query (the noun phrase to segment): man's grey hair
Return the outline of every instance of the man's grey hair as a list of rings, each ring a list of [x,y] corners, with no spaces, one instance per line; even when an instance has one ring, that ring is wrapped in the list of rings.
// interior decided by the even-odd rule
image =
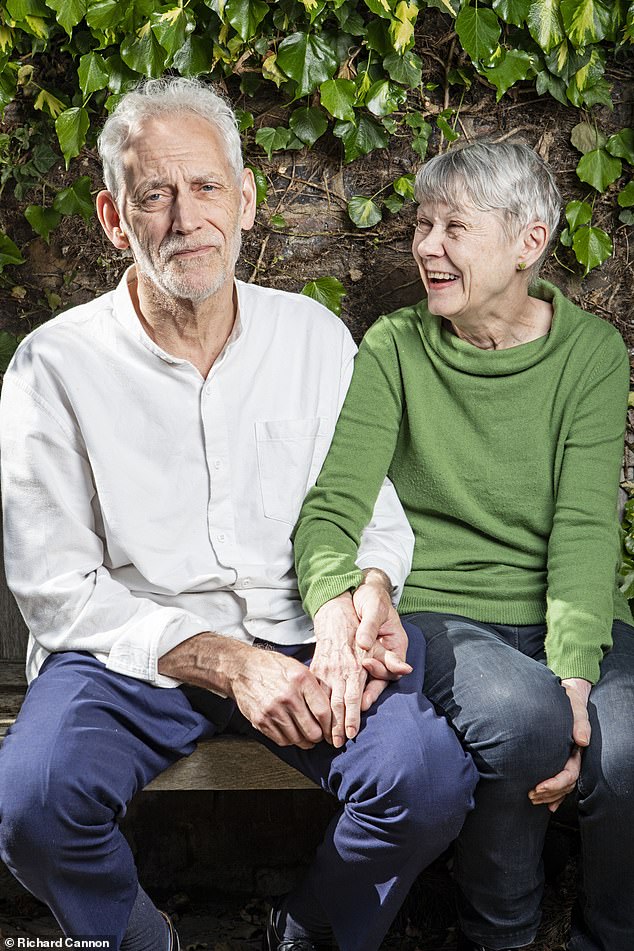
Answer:
[[[415,197],[418,202],[441,202],[454,207],[464,202],[465,198],[481,211],[499,213],[508,238],[517,237],[525,226],[536,220],[544,222],[549,228],[549,246],[554,239],[560,220],[562,199],[553,173],[547,164],[534,150],[524,143],[496,142],[489,140],[479,140],[450,150],[436,156],[424,164],[417,173],[415,184]],[[547,253],[547,248],[533,269],[534,275]]]
[[[145,80],[123,95],[106,121],[98,140],[98,150],[102,163],[105,186],[116,200],[123,178],[123,154],[127,140],[139,132],[145,122],[158,117],[173,116],[177,123],[179,115],[196,115],[209,123],[219,135],[224,147],[226,156],[237,178],[243,170],[243,163],[240,137],[234,112],[230,104],[209,85],[198,80],[181,77],[165,77],[158,79]]]

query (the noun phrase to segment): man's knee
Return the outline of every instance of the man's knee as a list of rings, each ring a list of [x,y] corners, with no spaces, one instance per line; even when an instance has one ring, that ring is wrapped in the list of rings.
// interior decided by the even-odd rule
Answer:
[[[425,707],[410,729],[399,729],[389,749],[382,752],[382,758],[376,769],[375,793],[366,804],[376,816],[390,823],[394,830],[398,827],[398,839],[404,842],[441,835],[449,841],[457,836],[467,814],[473,806],[473,793],[479,776],[470,756],[462,748],[457,737],[445,718],[437,714],[423,697]]]
[[[8,745],[0,757],[0,855],[11,868],[20,868],[24,863],[46,865],[49,860],[53,862],[64,844],[78,843],[94,829],[115,821],[114,811],[102,801],[96,788],[91,789],[91,777],[79,757],[74,757],[61,743],[57,749],[20,751],[17,744],[13,745],[10,737],[4,742]]]

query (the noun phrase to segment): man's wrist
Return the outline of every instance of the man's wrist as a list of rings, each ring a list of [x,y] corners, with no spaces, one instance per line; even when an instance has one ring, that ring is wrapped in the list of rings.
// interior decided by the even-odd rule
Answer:
[[[387,592],[387,594],[391,596],[394,591],[394,586],[390,578],[382,569],[371,567],[363,570],[363,580],[361,584],[371,584],[380,587]]]
[[[252,649],[247,645],[230,637],[211,632],[203,632],[186,640],[158,659],[157,669],[159,673],[194,686],[199,686],[229,697],[233,697],[233,682],[245,664],[245,653]]]

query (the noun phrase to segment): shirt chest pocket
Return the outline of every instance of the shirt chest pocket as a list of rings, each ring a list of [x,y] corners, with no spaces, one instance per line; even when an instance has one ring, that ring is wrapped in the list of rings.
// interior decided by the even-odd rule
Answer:
[[[326,416],[287,420],[255,421],[255,430],[260,488],[264,513],[266,517],[292,524],[296,522],[305,494],[318,475],[330,443],[331,433]]]

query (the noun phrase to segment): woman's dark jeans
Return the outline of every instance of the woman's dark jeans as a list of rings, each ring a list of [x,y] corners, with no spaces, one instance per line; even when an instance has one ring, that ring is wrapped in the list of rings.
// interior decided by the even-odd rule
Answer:
[[[550,814],[546,806],[533,806],[526,794],[538,782],[558,773],[570,753],[572,716],[569,701],[558,680],[544,664],[545,625],[515,626],[488,624],[455,615],[425,612],[405,617],[422,631],[428,644],[424,693],[448,716],[477,765],[481,778],[475,794],[476,807],[467,819],[457,843],[455,867],[462,930],[470,939],[492,949],[521,947],[533,941],[539,921],[543,882],[541,854]],[[593,687],[589,704],[592,734],[590,747],[584,752],[582,772],[578,786],[578,804],[582,849],[581,887],[569,951],[632,951],[634,943],[634,628],[617,620],[613,628],[614,645],[603,661],[600,682]]]

